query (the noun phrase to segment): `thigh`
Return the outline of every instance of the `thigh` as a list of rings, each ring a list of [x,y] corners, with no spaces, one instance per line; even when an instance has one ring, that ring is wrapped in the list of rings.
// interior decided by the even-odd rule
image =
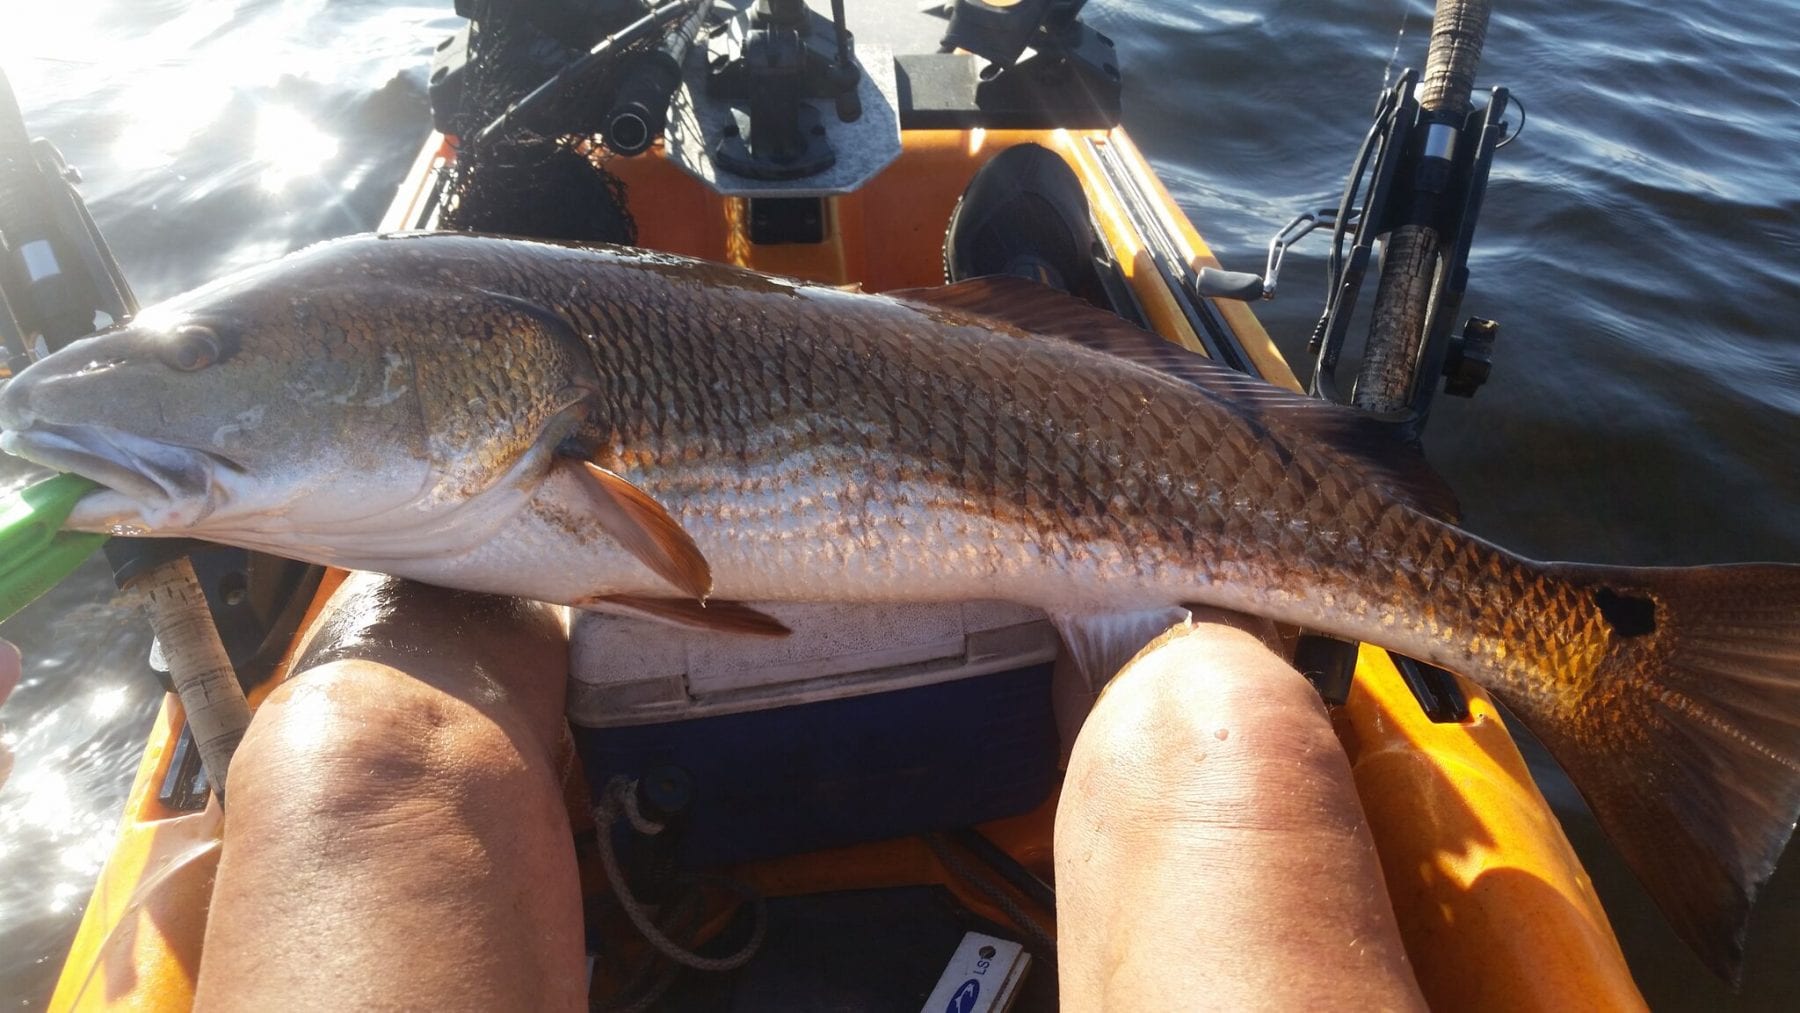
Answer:
[[[230,1008],[431,1008],[435,1009],[572,1008],[585,1003],[580,895],[570,834],[557,775],[567,644],[560,615],[548,607],[357,574],[337,593],[297,667],[303,669],[263,703],[234,761],[224,845],[205,942],[197,1004]]]

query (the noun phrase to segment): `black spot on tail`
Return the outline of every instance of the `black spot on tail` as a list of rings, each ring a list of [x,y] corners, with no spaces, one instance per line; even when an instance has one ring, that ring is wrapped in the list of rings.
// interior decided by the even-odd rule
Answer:
[[[1645,597],[1619,593],[1605,586],[1595,590],[1594,599],[1603,616],[1616,634],[1625,637],[1634,637],[1654,633],[1657,627],[1655,602]]]

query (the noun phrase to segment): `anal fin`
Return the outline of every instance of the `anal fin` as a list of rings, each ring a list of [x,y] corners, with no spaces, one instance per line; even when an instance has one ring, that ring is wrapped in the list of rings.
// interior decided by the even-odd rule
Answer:
[[[793,631],[778,619],[740,602],[714,599],[703,604],[689,599],[623,595],[608,595],[577,602],[576,606],[583,610],[646,618],[686,627],[770,637],[787,636]]]

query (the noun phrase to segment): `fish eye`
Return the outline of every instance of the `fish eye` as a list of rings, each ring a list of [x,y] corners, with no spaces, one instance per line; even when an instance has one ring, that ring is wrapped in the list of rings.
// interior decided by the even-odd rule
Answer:
[[[217,333],[211,328],[204,325],[190,324],[178,328],[169,340],[163,344],[160,351],[163,362],[171,368],[185,372],[199,371],[206,368],[218,360],[220,353],[220,343]]]

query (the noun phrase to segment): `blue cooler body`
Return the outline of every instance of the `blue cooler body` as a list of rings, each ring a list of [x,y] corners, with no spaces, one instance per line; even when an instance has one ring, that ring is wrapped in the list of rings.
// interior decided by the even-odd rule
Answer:
[[[685,777],[689,796],[675,860],[686,868],[726,864],[976,824],[1030,811],[1056,789],[1061,748],[1051,695],[1056,636],[1041,614],[1003,604],[886,607],[785,606],[768,609],[796,630],[793,637],[772,641],[675,629],[639,620],[584,616],[575,629],[570,713],[585,772],[596,791],[616,777]]]

